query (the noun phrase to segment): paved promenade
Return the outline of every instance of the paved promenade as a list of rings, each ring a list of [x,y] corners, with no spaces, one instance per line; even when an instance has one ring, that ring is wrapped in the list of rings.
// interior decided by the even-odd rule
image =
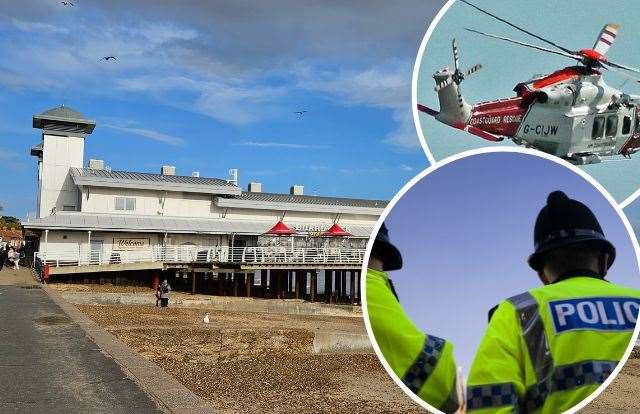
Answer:
[[[143,390],[125,374],[117,363],[105,354],[88,338],[80,327],[60,309],[31,277],[29,269],[17,271],[5,267],[0,273],[0,373],[0,413],[159,413],[163,412]]]

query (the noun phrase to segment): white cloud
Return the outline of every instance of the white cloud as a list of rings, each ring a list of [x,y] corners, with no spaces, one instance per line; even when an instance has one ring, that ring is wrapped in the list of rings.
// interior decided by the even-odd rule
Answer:
[[[410,93],[411,69],[408,63],[399,62],[385,67],[374,67],[359,71],[352,71],[316,73],[310,68],[302,68],[300,72],[299,86],[306,89],[328,93],[337,97],[349,105],[360,105],[393,110],[392,116],[397,126],[383,138],[383,142],[401,151],[413,151],[420,148],[419,139],[416,132],[410,107],[411,98]]]
[[[397,125],[397,127],[386,135],[383,141],[398,150],[403,151],[413,151],[420,148],[420,142],[414,125],[412,113],[408,104],[404,109],[396,109],[393,113],[393,118]]]
[[[207,82],[195,103],[195,108],[202,113],[220,121],[241,125],[251,123],[269,117],[274,111],[274,101],[285,94],[285,89],[258,85],[239,86],[226,84],[218,82]]]
[[[36,32],[41,35],[49,33],[50,34],[65,34],[69,32],[69,29],[63,26],[57,26],[52,24],[37,22],[28,21],[12,18],[12,23],[17,29],[26,32]]]
[[[192,29],[189,29],[178,27],[170,23],[151,23],[147,22],[138,27],[132,29],[132,34],[139,34],[155,45],[161,45],[174,40],[191,40],[198,37],[198,32]]]
[[[131,121],[124,121],[122,125],[116,125],[109,123],[104,124],[102,126],[126,133],[135,135],[155,141],[175,146],[182,146],[185,142],[182,138],[163,133],[158,131],[134,126]]]
[[[409,63],[403,62],[385,66],[371,67],[362,71],[319,72],[308,68],[298,68],[299,86],[306,89],[328,93],[343,99],[348,104],[359,104],[381,108],[397,108],[406,105],[410,100],[411,69]]]

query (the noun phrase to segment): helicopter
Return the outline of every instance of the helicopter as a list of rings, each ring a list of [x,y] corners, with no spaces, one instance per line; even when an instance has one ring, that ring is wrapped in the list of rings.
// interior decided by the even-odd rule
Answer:
[[[640,96],[627,94],[606,84],[603,79],[603,72],[611,71],[640,83],[635,74],[640,74],[640,69],[609,61],[605,55],[616,39],[620,26],[612,23],[604,26],[592,48],[575,51],[535,34],[465,0],[460,1],[493,18],[550,46],[545,47],[468,28],[466,30],[476,34],[572,59],[578,63],[544,75],[534,75],[531,79],[517,84],[513,90],[517,96],[476,103],[472,105],[468,104],[461,94],[460,83],[483,68],[480,63],[467,70],[460,69],[460,53],[456,39],[452,40],[454,69],[445,67],[433,75],[436,85],[434,89],[438,95],[440,112],[419,103],[417,109],[448,125],[492,142],[498,142],[509,139],[518,145],[536,149],[564,159],[576,165],[596,164],[602,161],[602,157],[614,156],[628,158],[640,149]]]

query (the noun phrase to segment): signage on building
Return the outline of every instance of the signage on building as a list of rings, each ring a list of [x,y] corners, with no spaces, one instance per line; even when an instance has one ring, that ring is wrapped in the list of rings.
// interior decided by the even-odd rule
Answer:
[[[330,224],[294,224],[290,226],[299,233],[306,233],[310,236],[318,236],[328,229],[330,226]],[[342,227],[348,232],[346,225]]]
[[[114,238],[112,250],[116,251],[120,251],[141,250],[146,249],[150,247],[150,238]]]

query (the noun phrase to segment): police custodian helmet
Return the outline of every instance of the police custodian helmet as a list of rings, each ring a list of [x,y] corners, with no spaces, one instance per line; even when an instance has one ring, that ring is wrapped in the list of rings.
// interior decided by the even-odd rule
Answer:
[[[384,222],[376,236],[372,249],[371,255],[380,258],[383,262],[383,271],[391,271],[401,269],[403,264],[401,255],[399,251],[390,241],[390,240],[387,228]]]
[[[547,197],[547,204],[540,212],[535,223],[534,236],[534,242],[535,250],[528,260],[529,265],[536,271],[541,270],[544,264],[543,259],[545,253],[561,247],[579,243],[588,243],[597,246],[605,253],[609,253],[608,268],[614,263],[616,253],[615,248],[605,237],[604,233],[596,217],[588,207],[579,201],[571,199],[562,191],[554,191]]]

